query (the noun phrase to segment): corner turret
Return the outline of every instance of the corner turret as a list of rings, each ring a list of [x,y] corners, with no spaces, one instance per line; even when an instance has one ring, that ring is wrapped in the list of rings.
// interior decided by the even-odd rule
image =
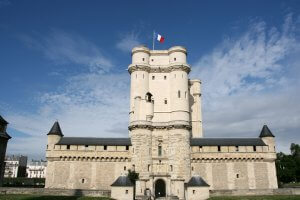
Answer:
[[[271,152],[275,152],[275,137],[270,130],[267,125],[264,125],[259,136],[264,142],[267,146],[268,144],[268,151]]]
[[[4,161],[7,147],[7,143],[10,138],[11,140],[11,138],[6,131],[8,123],[0,114],[0,186],[2,186],[4,174],[5,167],[5,163]]]
[[[48,139],[47,150],[51,150],[54,149],[55,144],[59,142],[60,139],[64,136],[62,132],[59,124],[57,120],[53,125],[48,134],[47,133]]]

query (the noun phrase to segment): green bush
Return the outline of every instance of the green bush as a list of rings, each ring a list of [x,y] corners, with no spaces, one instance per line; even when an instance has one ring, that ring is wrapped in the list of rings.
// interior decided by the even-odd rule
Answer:
[[[3,185],[5,187],[32,187],[43,188],[45,185],[45,178],[27,178],[19,177],[17,178],[4,178]]]

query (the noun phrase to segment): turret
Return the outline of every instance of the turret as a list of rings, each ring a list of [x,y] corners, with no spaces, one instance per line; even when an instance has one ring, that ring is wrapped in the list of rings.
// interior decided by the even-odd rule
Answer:
[[[202,121],[201,96],[201,81],[199,80],[189,80],[189,91],[190,97],[189,101],[190,107],[190,113],[192,129],[192,137],[195,138],[199,138],[203,137],[202,125]]]
[[[268,151],[271,152],[275,152],[275,137],[270,130],[267,125],[264,125],[259,136],[264,142],[267,146],[268,144]]]
[[[48,139],[47,150],[53,150],[55,145],[55,143],[56,145],[63,136],[60,126],[57,120],[53,125],[48,134],[47,133]]]

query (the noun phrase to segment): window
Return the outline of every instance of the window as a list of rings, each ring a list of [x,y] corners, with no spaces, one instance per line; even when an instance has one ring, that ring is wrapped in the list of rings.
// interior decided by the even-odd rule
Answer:
[[[239,147],[237,146],[235,146],[235,151],[238,152],[239,151]]]
[[[253,146],[253,151],[256,152],[256,146]]]
[[[128,194],[128,190],[127,191],[126,189],[125,194]]]
[[[236,174],[236,178],[239,178],[239,174]]]
[[[185,98],[187,98],[187,92],[185,90]]]
[[[192,171],[194,171],[194,167],[192,166],[191,170],[192,168]]]
[[[143,80],[144,78],[144,73],[143,75]]]
[[[193,190],[193,194],[195,194],[195,190]]]
[[[84,183],[85,183],[85,179],[82,179],[81,182]]]
[[[202,152],[202,146],[199,146],[199,152]]]
[[[174,58],[174,61],[176,61],[176,58]]]
[[[126,166],[124,166],[124,171],[126,171]]]
[[[155,80],[155,76],[152,76],[152,80]]]
[[[150,171],[150,167],[152,166],[148,165],[148,173]]]
[[[167,104],[167,99],[165,99],[164,102],[164,104]]]
[[[158,146],[158,156],[161,156],[162,154],[162,146]]]
[[[47,148],[48,150],[48,146],[47,144]]]
[[[143,61],[145,61],[145,58],[142,58]]]
[[[181,96],[180,90],[178,90],[178,98],[182,97]]]
[[[222,151],[221,150],[221,146],[218,146],[218,152]]]
[[[147,92],[145,98],[147,102],[151,102],[152,98],[153,95],[151,93]]]
[[[151,59],[152,63],[154,60],[155,59]]]
[[[129,146],[126,146],[126,150],[129,150]]]
[[[105,150],[107,150],[107,146],[105,144],[104,149]]]
[[[136,75],[136,80],[137,78],[137,73]]]
[[[67,149],[69,150],[70,149],[70,145],[67,145]]]
[[[173,169],[173,166],[171,164],[170,166],[170,170],[172,173]]]
[[[86,148],[90,146],[89,145],[85,145]]]

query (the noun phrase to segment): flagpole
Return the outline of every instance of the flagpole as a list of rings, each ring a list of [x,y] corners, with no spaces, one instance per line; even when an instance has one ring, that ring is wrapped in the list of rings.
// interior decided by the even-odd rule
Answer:
[[[155,29],[153,32],[153,45],[152,46],[154,51],[155,43]]]

